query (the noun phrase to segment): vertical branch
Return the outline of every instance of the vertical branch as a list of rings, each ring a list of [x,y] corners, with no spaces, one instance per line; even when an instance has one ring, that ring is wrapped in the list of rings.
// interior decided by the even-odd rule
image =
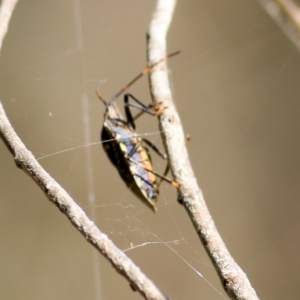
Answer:
[[[179,193],[180,202],[183,204],[189,215],[202,243],[206,250],[220,278],[224,288],[228,295],[232,299],[258,299],[258,298],[246,275],[231,256],[220,236],[206,205],[201,189],[199,188],[191,166],[186,148],[184,135],[179,116],[173,103],[167,73],[166,62],[163,62],[154,68],[149,77],[151,94],[154,102],[159,104],[161,101],[163,107],[167,107],[160,117],[160,125],[163,139],[169,159],[170,166],[175,180],[180,184]],[[166,36],[172,17],[175,5],[175,0],[158,0],[156,9],[153,15],[148,32],[148,57],[149,65],[166,55]]]

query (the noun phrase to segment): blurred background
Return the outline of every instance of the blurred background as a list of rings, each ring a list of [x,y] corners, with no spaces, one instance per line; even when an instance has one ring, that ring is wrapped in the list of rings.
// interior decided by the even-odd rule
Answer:
[[[185,130],[192,138],[188,148],[196,176],[216,224],[230,252],[246,273],[261,299],[300,299],[299,281],[300,179],[300,106],[299,102],[300,54],[287,38],[256,1],[204,1],[188,0],[178,2],[168,36],[168,52],[182,50],[181,54],[168,61],[174,96]],[[13,15],[0,57],[0,98],[12,124],[22,140],[43,166],[70,194],[107,235],[172,299],[227,299],[221,285],[184,209],[176,202],[176,192],[173,187],[163,183],[157,214],[153,213],[127,189],[115,169],[109,162],[99,142],[99,134],[103,119],[104,107],[94,94],[97,89],[107,100],[147,65],[145,35],[155,5],[155,1],[48,1],[24,0],[19,2]],[[1,198],[0,221],[0,299],[141,299],[140,295],[132,291],[127,283],[82,237],[56,207],[49,202],[31,179],[15,167],[13,159],[4,144],[0,142],[0,184]],[[138,131],[156,144],[161,145],[156,119],[146,116],[138,120]],[[142,78],[130,91],[147,105],[150,101],[147,78]],[[153,154],[154,164],[158,172],[163,172],[166,164]]]

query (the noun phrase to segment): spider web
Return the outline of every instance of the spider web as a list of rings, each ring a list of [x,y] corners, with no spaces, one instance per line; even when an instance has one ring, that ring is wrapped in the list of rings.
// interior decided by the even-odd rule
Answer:
[[[115,169],[109,162],[99,140],[104,108],[95,94],[98,89],[107,101],[145,66],[144,36],[153,10],[153,1],[120,3],[113,1],[109,4],[93,1],[88,4],[75,0],[69,3],[60,3],[31,1],[18,4],[3,49],[1,65],[1,100],[18,134],[48,172],[70,193],[97,224],[168,296],[174,299],[222,299],[226,298],[215,272],[183,208],[176,202],[176,190],[168,184],[163,184],[160,193],[158,212],[154,214],[126,188]],[[259,141],[258,127],[262,124],[272,124],[267,110],[281,111],[283,107],[271,100],[279,85],[299,62],[298,55],[288,43],[282,44],[283,38],[270,20],[253,4],[246,4],[248,13],[240,17],[231,15],[231,8],[220,13],[216,4],[202,3],[203,14],[199,12],[199,4],[193,3],[193,8],[180,3],[170,33],[169,52],[182,49],[183,54],[169,61],[171,79],[177,104],[186,132],[191,134],[192,140],[188,146],[196,174],[222,235],[243,267],[255,277],[259,263],[247,261],[254,257],[244,233],[257,242],[255,232],[262,231],[262,239],[269,231],[260,222],[252,200],[260,190],[250,193],[248,180],[257,184],[254,174],[260,170],[254,159],[255,146],[243,137],[251,134]],[[6,173],[6,178],[18,178],[17,190],[7,180],[8,198],[16,198],[6,210],[16,212],[6,224],[14,223],[24,237],[13,247],[8,237],[2,252],[12,266],[3,280],[8,288],[1,298],[7,298],[12,293],[25,299],[70,299],[121,299],[138,297],[99,255],[95,253],[55,210],[49,211],[49,205],[23,175]],[[137,122],[138,134],[145,136],[162,149],[161,139],[155,118],[143,115]],[[147,78],[143,78],[129,90],[147,105],[150,101]],[[162,174],[166,163],[152,152],[155,170]],[[297,179],[296,173],[289,186],[296,191]],[[22,249],[22,254],[10,253],[12,248]],[[22,284],[13,289],[13,278]],[[17,232],[10,232],[9,236],[16,239]],[[253,170],[246,162],[248,158],[253,163]],[[242,14],[245,8],[235,4]],[[278,49],[278,57],[270,48]],[[265,295],[274,295],[266,289]],[[122,97],[117,102],[122,107]],[[261,55],[265,51],[269,51],[269,55]],[[199,19],[204,20],[200,28]],[[241,153],[247,153],[247,159]]]

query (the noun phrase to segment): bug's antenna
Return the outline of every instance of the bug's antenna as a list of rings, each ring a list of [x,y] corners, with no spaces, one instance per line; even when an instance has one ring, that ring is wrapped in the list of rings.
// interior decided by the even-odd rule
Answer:
[[[163,61],[167,60],[167,59],[176,55],[180,53],[182,51],[177,51],[167,55],[158,61],[151,65],[147,67],[120,90],[117,94],[112,97],[108,104],[109,105],[116,101],[117,98],[123,93],[139,79],[143,76],[147,74],[157,65]],[[103,98],[98,96],[100,100],[104,101],[103,100]],[[106,103],[105,101],[104,103]]]
[[[101,95],[99,91],[97,90],[96,89],[96,94],[100,101],[101,100],[107,108],[108,104]]]

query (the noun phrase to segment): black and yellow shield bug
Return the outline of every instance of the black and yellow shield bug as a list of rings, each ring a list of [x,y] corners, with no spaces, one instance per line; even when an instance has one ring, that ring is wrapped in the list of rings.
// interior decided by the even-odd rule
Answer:
[[[152,65],[147,67],[138,75],[125,86],[107,103],[98,92],[98,97],[106,106],[101,134],[101,139],[103,147],[111,162],[117,169],[121,178],[136,196],[155,212],[157,209],[157,204],[159,192],[159,186],[163,179],[178,188],[179,184],[166,177],[166,175],[169,169],[168,164],[163,176],[154,171],[148,146],[164,159],[167,159],[166,155],[159,151],[157,147],[148,140],[137,135],[136,131],[135,120],[145,112],[158,117],[164,109],[160,104],[146,106],[131,94],[127,92],[128,88],[136,82],[139,78],[148,73],[155,66],[166,59],[179,53],[179,51],[168,55]],[[117,98],[124,93],[124,108],[126,119],[124,119],[116,103]],[[130,106],[140,110],[137,116],[133,117],[130,110]],[[129,103],[130,98],[136,103]],[[160,179],[158,183],[157,178]]]

